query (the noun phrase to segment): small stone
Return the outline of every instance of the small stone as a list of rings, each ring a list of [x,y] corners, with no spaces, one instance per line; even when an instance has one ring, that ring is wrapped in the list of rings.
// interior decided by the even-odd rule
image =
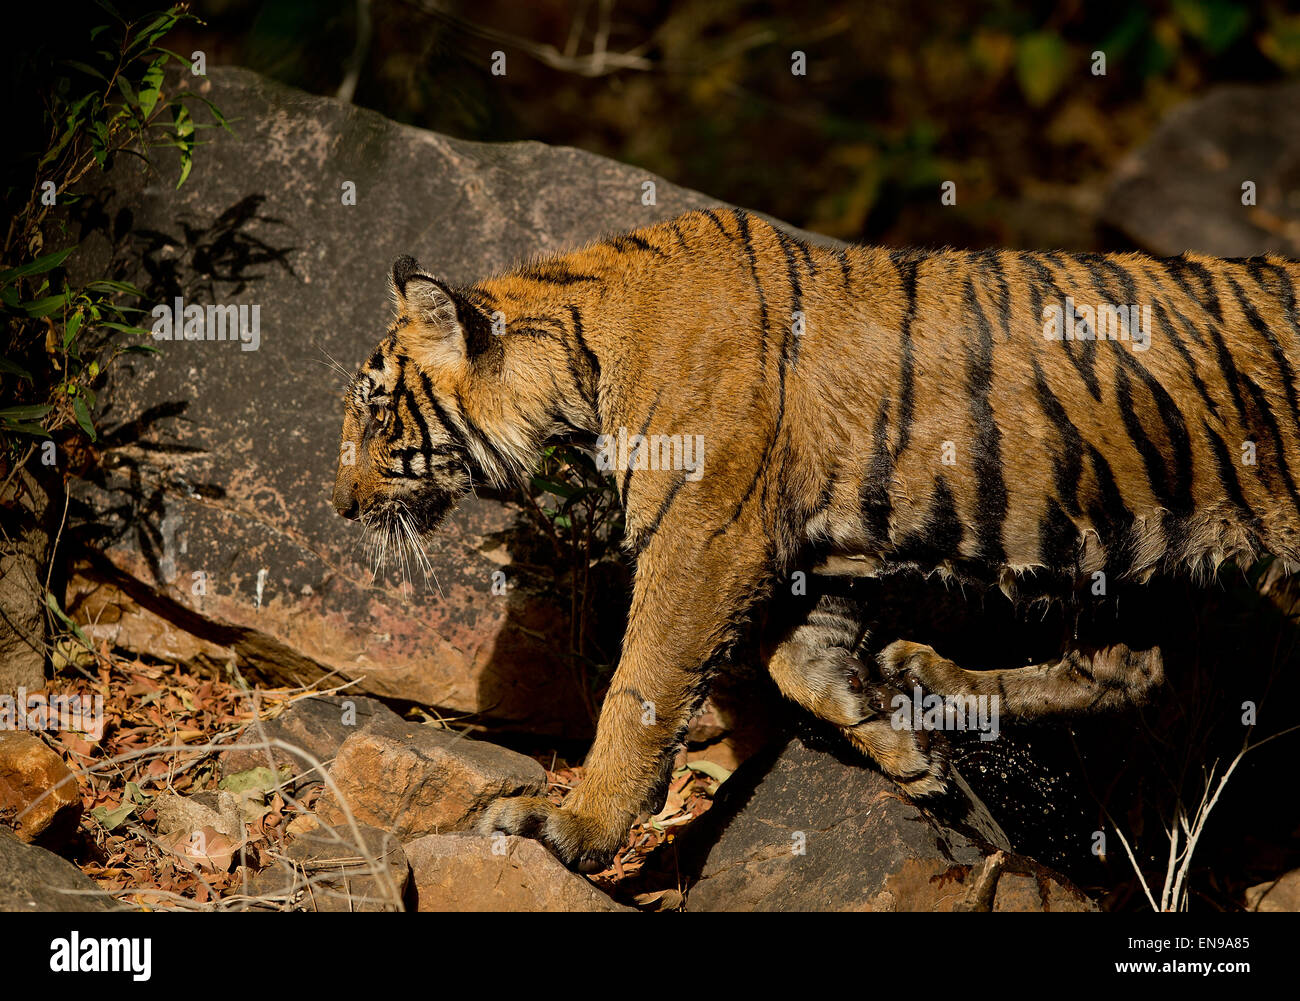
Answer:
[[[76,831],[82,812],[82,803],[76,779],[60,756],[33,734],[24,732],[0,732],[0,821],[14,830],[20,840],[54,846],[64,841]]]
[[[564,911],[632,911],[601,892],[582,876],[569,871],[538,842],[520,837],[453,834],[426,836],[406,845],[419,912],[455,911],[460,912],[506,911],[513,912]]]
[[[285,909],[322,912],[368,912],[401,910],[410,877],[408,860],[399,841],[390,833],[359,824],[355,833],[349,824],[334,827],[320,827],[297,838],[289,847],[282,862],[255,877],[251,889],[252,895],[265,898],[265,903]]]
[[[1245,896],[1248,910],[1259,912],[1300,912],[1300,868],[1287,873],[1275,881],[1259,884],[1245,890]]]

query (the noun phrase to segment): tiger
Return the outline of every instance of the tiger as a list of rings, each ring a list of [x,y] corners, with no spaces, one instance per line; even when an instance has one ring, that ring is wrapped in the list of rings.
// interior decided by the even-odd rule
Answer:
[[[862,610],[816,601],[794,623],[766,613],[793,573],[875,576],[906,572],[1003,592],[1015,601],[1092,593],[1099,579],[1143,584],[1158,572],[1209,580],[1225,565],[1271,557],[1288,571],[1300,561],[1300,401],[1292,359],[1299,357],[1298,263],[1273,255],[1242,259],[1053,252],[819,246],[743,209],[700,209],[454,288],[403,255],[389,274],[394,319],[347,389],[333,507],[378,533],[402,523],[429,534],[476,484],[506,489],[525,480],[550,441],[578,441],[606,459],[624,512],[626,553],[634,568],[628,623],[580,782],[558,806],[543,797],[499,798],[484,812],[481,829],[538,838],[571,869],[597,871],[611,862],[638,816],[660,809],[685,732],[717,673],[761,620],[767,672],[787,699],[830,724],[917,799],[943,794],[949,778],[945,753],[924,729],[898,725],[888,711],[901,693],[996,694],[1006,711],[1033,717],[1104,709],[1150,696],[1162,683],[1160,650],[1118,644],[1070,647],[1049,662],[975,673],[902,636],[865,660],[852,632]]]

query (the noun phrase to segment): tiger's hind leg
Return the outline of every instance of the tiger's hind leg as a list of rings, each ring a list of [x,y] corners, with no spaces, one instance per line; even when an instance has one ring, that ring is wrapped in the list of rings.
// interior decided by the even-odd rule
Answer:
[[[965,670],[926,645],[899,640],[884,648],[878,659],[883,677],[906,693],[916,688],[943,697],[988,697],[997,699],[1000,712],[1012,717],[1035,719],[1114,711],[1143,704],[1164,679],[1162,656],[1158,647],[1136,650],[1119,643],[1091,650],[1069,649],[1057,660],[1020,668],[979,671]]]
[[[839,608],[835,599],[822,598],[808,619],[787,632],[766,657],[767,669],[783,695],[820,718],[837,726],[850,742],[915,798],[941,794],[947,789],[948,759],[945,738],[928,730],[894,726],[891,718],[899,692],[896,688],[871,677],[867,666],[853,654],[860,615],[854,605]]]

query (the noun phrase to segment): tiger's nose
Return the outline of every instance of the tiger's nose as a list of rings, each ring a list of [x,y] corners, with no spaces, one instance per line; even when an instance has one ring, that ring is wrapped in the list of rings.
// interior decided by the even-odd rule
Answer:
[[[337,513],[346,519],[353,520],[357,519],[359,515],[359,504],[354,491],[345,489],[336,489],[333,494],[332,501]]]
[[[335,503],[336,509],[341,516],[350,520],[355,520],[359,514],[359,506],[354,497],[344,504]]]

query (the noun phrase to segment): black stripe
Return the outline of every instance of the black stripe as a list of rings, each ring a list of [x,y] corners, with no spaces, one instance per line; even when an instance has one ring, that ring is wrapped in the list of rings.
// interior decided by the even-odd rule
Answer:
[[[1224,490],[1229,499],[1244,515],[1251,527],[1257,529],[1260,521],[1253,511],[1244,495],[1231,453],[1221,437],[1211,427],[1203,418],[1202,423],[1207,437],[1210,443],[1217,474]]]
[[[1078,515],[1081,511],[1078,494],[1082,471],[1083,441],[1078,429],[1052,392],[1037,360],[1033,358],[1032,363],[1035,379],[1035,386],[1039,403],[1044,413],[1056,429],[1061,441],[1061,448],[1052,454],[1056,492],[1068,513]]]
[[[690,247],[680,227],[676,221],[672,221],[669,225],[676,238],[678,243],[683,250],[689,251]]]
[[[1039,559],[1044,565],[1055,571],[1077,571],[1078,561],[1078,544],[1080,535],[1078,527],[1065,513],[1055,498],[1048,496],[1045,513],[1039,524]]]
[[[662,385],[657,392],[654,400],[646,415],[640,430],[639,435],[643,440],[648,432],[650,424],[661,401],[664,389]],[[624,471],[620,494],[626,509],[628,501],[628,493],[633,469],[632,454],[630,444],[627,467]]]
[[[1236,280],[1229,275],[1224,275],[1225,279],[1233,291],[1238,303],[1250,326],[1267,341],[1274,361],[1280,373],[1280,379],[1297,433],[1300,434],[1300,404],[1295,387],[1295,373],[1276,336],[1244,294]]]
[[[1094,446],[1087,444],[1086,449],[1097,485],[1097,494],[1089,503],[1087,509],[1088,516],[1106,551],[1106,567],[1114,573],[1120,573],[1131,565],[1130,539],[1133,517],[1126,505],[1109,464]]]
[[[1174,329],[1159,298],[1152,297],[1152,311],[1161,329],[1163,336],[1173,344],[1183,361],[1190,379],[1213,416],[1218,417],[1217,403],[1209,394],[1207,388],[1197,372],[1195,361],[1182,339]]]
[[[515,277],[540,283],[561,285],[565,286],[587,282],[598,282],[602,280],[600,276],[575,273],[559,262],[540,262],[521,268],[514,273]]]
[[[883,547],[889,543],[889,522],[892,511],[890,492],[894,470],[893,456],[888,443],[888,421],[890,405],[890,399],[886,398],[881,401],[874,427],[872,453],[867,466],[860,493],[860,504],[864,525],[874,546]]]
[[[841,247],[836,253],[837,258],[840,264],[842,278],[846,289],[851,288],[851,264],[846,248]]]
[[[960,548],[964,535],[964,526],[957,513],[955,498],[943,475],[939,474],[935,477],[931,501],[924,523],[917,531],[908,534],[890,553],[891,558],[903,562],[912,562],[924,567],[930,567],[960,556]]]
[[[732,235],[728,232],[715,211],[711,209],[700,210],[701,214],[713,223],[724,237],[729,240],[733,239]]]
[[[1267,431],[1272,440],[1276,453],[1276,470],[1266,467],[1266,474],[1270,475],[1275,472],[1281,476],[1285,488],[1294,505],[1300,511],[1300,499],[1286,459],[1284,445],[1279,426],[1272,414],[1272,409],[1262,389],[1248,376],[1242,379],[1251,395],[1254,406],[1254,419],[1249,426],[1252,433],[1260,426]]]
[[[1165,390],[1130,360],[1128,365],[1120,364],[1116,371],[1116,395],[1122,421],[1132,442],[1142,458],[1153,493],[1162,506],[1178,516],[1191,513],[1193,505],[1191,494],[1192,462],[1190,443],[1183,417]],[[1170,471],[1166,467],[1162,450],[1151,440],[1134,408],[1130,371],[1140,377],[1146,374],[1146,383],[1164,423],[1173,453],[1174,468],[1171,481]],[[1126,359],[1128,354],[1121,354],[1121,360]]]
[[[585,338],[581,312],[577,306],[572,304],[568,307],[570,314],[573,333],[587,368],[587,375],[590,382],[589,401],[593,409],[594,416],[599,420],[599,412],[598,399],[601,374],[599,362],[596,356],[589,346]]]
[[[1222,311],[1215,289],[1212,275],[1204,266],[1185,257],[1162,258],[1165,269],[1179,286],[1218,323],[1222,323]],[[1188,275],[1195,277],[1201,284],[1201,290],[1194,289]]]
[[[657,533],[669,509],[681,489],[687,481],[685,471],[678,471],[678,477],[663,500],[650,526],[638,537],[637,548],[638,554],[645,551]]]
[[[636,250],[652,253],[657,256],[663,256],[663,252],[659,248],[655,247],[643,238],[634,234],[625,234],[613,238],[609,241],[610,245],[620,252],[627,252],[630,247]]]
[[[759,352],[759,367],[760,375],[764,374],[767,343],[769,332],[769,320],[766,299],[759,278],[756,253],[752,240],[747,215],[741,212],[735,212],[734,217],[737,223],[740,238],[746,253],[755,290],[758,297],[761,324]]]
[[[977,544],[976,557],[990,564],[1000,566],[1005,560],[1002,532],[1008,509],[1008,497],[1001,469],[1000,443],[1001,437],[990,401],[993,377],[993,331],[977,300],[972,281],[968,275],[965,292],[967,301],[973,310],[977,335],[975,345],[967,348],[967,388],[970,395],[970,411],[975,437],[973,458],[976,477],[976,504],[975,517]]]
[[[1100,402],[1101,398],[1100,382],[1095,370],[1096,356],[1096,339],[1082,339],[1080,340],[1065,340],[1061,342],[1069,359],[1079,373],[1093,399]],[[1066,296],[1053,279],[1049,278],[1049,283],[1059,300],[1063,316]],[[1061,256],[1055,253],[1048,253],[1041,256],[1059,266],[1064,266]],[[1076,304],[1072,311],[1071,321],[1077,329],[1080,318]]]
[[[999,321],[1005,340],[1011,340],[1011,307],[1009,287],[1001,262],[999,251],[991,249],[979,252],[975,257],[984,263],[986,273],[993,287],[991,291],[998,311]]]
[[[791,324],[793,324],[793,314],[803,310],[802,298],[803,294],[799,272],[799,265],[793,252],[798,248],[798,243],[782,231],[773,228],[784,255],[790,284],[791,310]],[[797,361],[800,337],[792,335],[782,339],[787,345],[790,364],[794,365]]]
[[[915,355],[912,334],[912,327],[916,313],[918,276],[921,259],[915,256],[904,257],[891,255],[891,259],[897,269],[903,297],[903,314],[900,326],[900,399],[898,436],[894,451],[895,461],[908,447],[914,421],[915,399]]]
[[[439,425],[450,440],[450,445],[456,449],[463,459],[470,462],[471,466],[477,465],[472,460],[472,454],[452,419],[435,395],[431,381],[425,372],[415,365],[421,389],[431,405]]]

